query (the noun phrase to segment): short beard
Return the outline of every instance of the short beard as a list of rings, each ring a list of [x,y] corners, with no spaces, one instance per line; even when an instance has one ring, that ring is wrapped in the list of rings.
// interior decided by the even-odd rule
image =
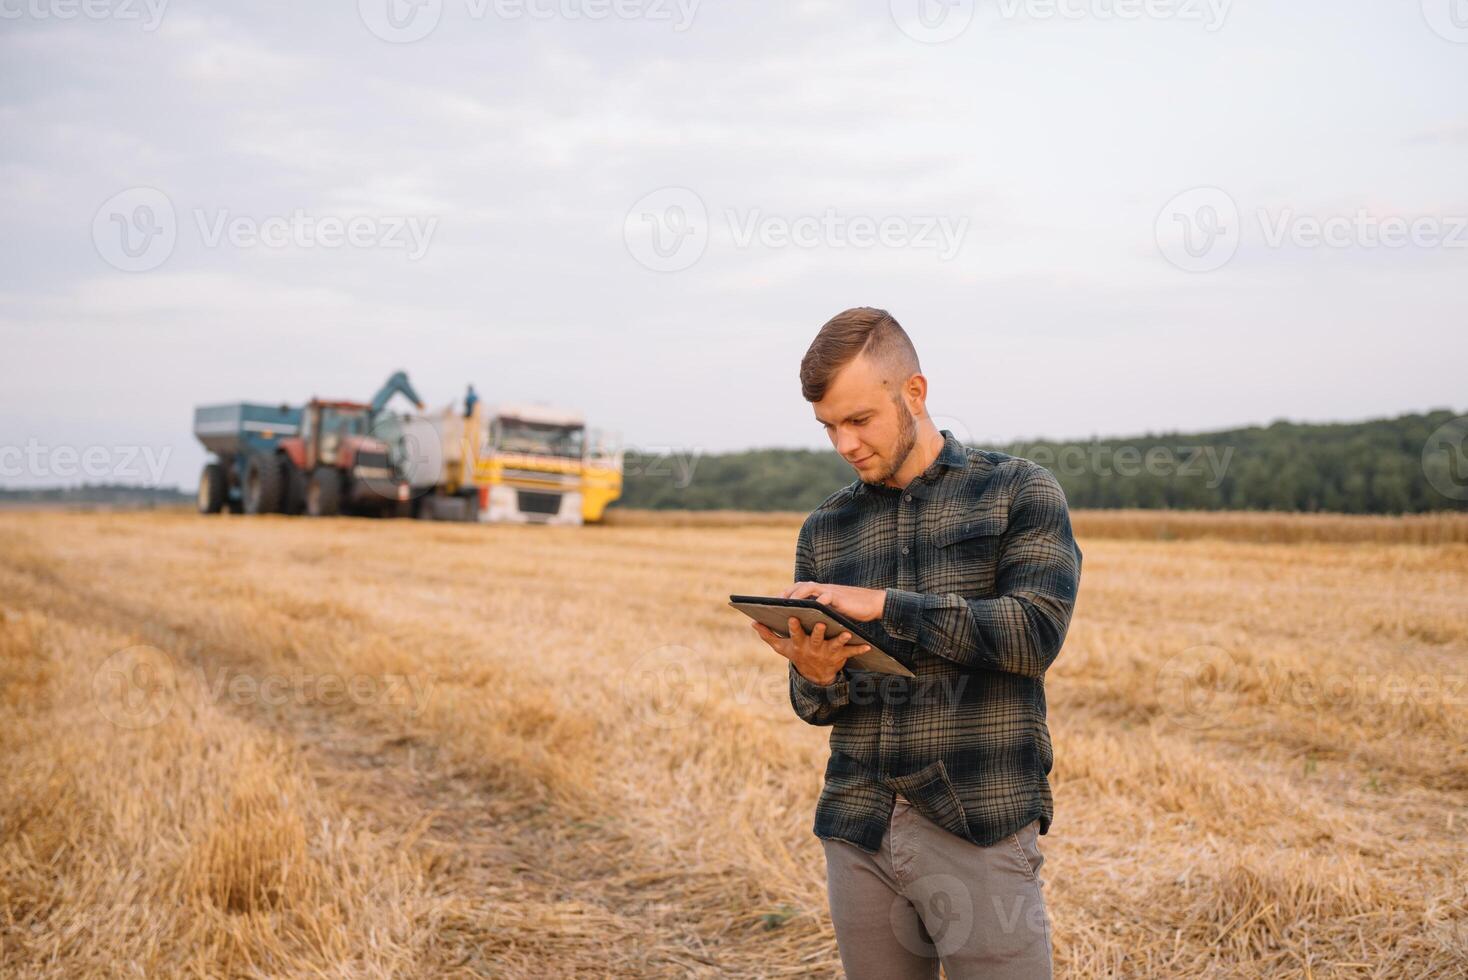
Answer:
[[[900,432],[893,451],[890,457],[889,468],[871,482],[884,484],[900,471],[915,448],[917,439],[917,430],[916,423],[904,404],[897,402]]]

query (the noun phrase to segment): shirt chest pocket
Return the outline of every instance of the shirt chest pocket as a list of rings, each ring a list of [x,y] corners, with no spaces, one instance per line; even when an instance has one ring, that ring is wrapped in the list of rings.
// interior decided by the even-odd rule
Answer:
[[[927,565],[922,571],[921,592],[957,593],[973,598],[993,596],[996,584],[1002,540],[1009,523],[1006,510],[995,509],[990,511],[977,513],[970,512],[941,519],[932,532]]]

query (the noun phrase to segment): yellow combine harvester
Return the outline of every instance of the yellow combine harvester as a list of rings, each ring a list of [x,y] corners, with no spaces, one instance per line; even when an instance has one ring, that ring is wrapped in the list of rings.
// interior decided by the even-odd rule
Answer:
[[[423,516],[478,521],[580,525],[601,520],[607,506],[622,494],[623,453],[608,437],[594,433],[589,441],[584,419],[580,413],[538,404],[504,404],[491,408],[471,399],[467,413],[452,406],[429,418],[444,457],[436,488],[419,505]]]

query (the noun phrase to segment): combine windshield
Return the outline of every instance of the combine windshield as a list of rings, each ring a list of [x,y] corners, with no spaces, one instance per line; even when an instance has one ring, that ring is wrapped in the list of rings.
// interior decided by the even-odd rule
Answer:
[[[503,418],[495,421],[493,436],[493,447],[495,451],[505,453],[521,453],[579,459],[583,456],[584,440],[584,427],[555,425]]]

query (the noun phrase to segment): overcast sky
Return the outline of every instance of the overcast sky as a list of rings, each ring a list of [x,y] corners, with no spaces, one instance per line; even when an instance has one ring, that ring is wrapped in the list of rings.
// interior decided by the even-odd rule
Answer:
[[[430,404],[447,404],[472,380],[485,400],[541,400],[579,409],[633,446],[709,452],[766,445],[830,447],[797,386],[798,360],[822,322],[848,305],[886,306],[918,346],[938,423],[973,441],[1218,428],[1276,420],[1350,420],[1444,407],[1468,412],[1468,4],[1461,0],[947,0],[346,0],[240,4],[150,0],[0,0],[0,448],[31,446],[34,463],[0,477],[5,485],[59,483],[56,447],[147,447],[163,483],[192,486],[204,455],[190,435],[192,406],[213,401],[368,397],[394,369],[405,368]],[[149,483],[112,456],[110,478]]]

